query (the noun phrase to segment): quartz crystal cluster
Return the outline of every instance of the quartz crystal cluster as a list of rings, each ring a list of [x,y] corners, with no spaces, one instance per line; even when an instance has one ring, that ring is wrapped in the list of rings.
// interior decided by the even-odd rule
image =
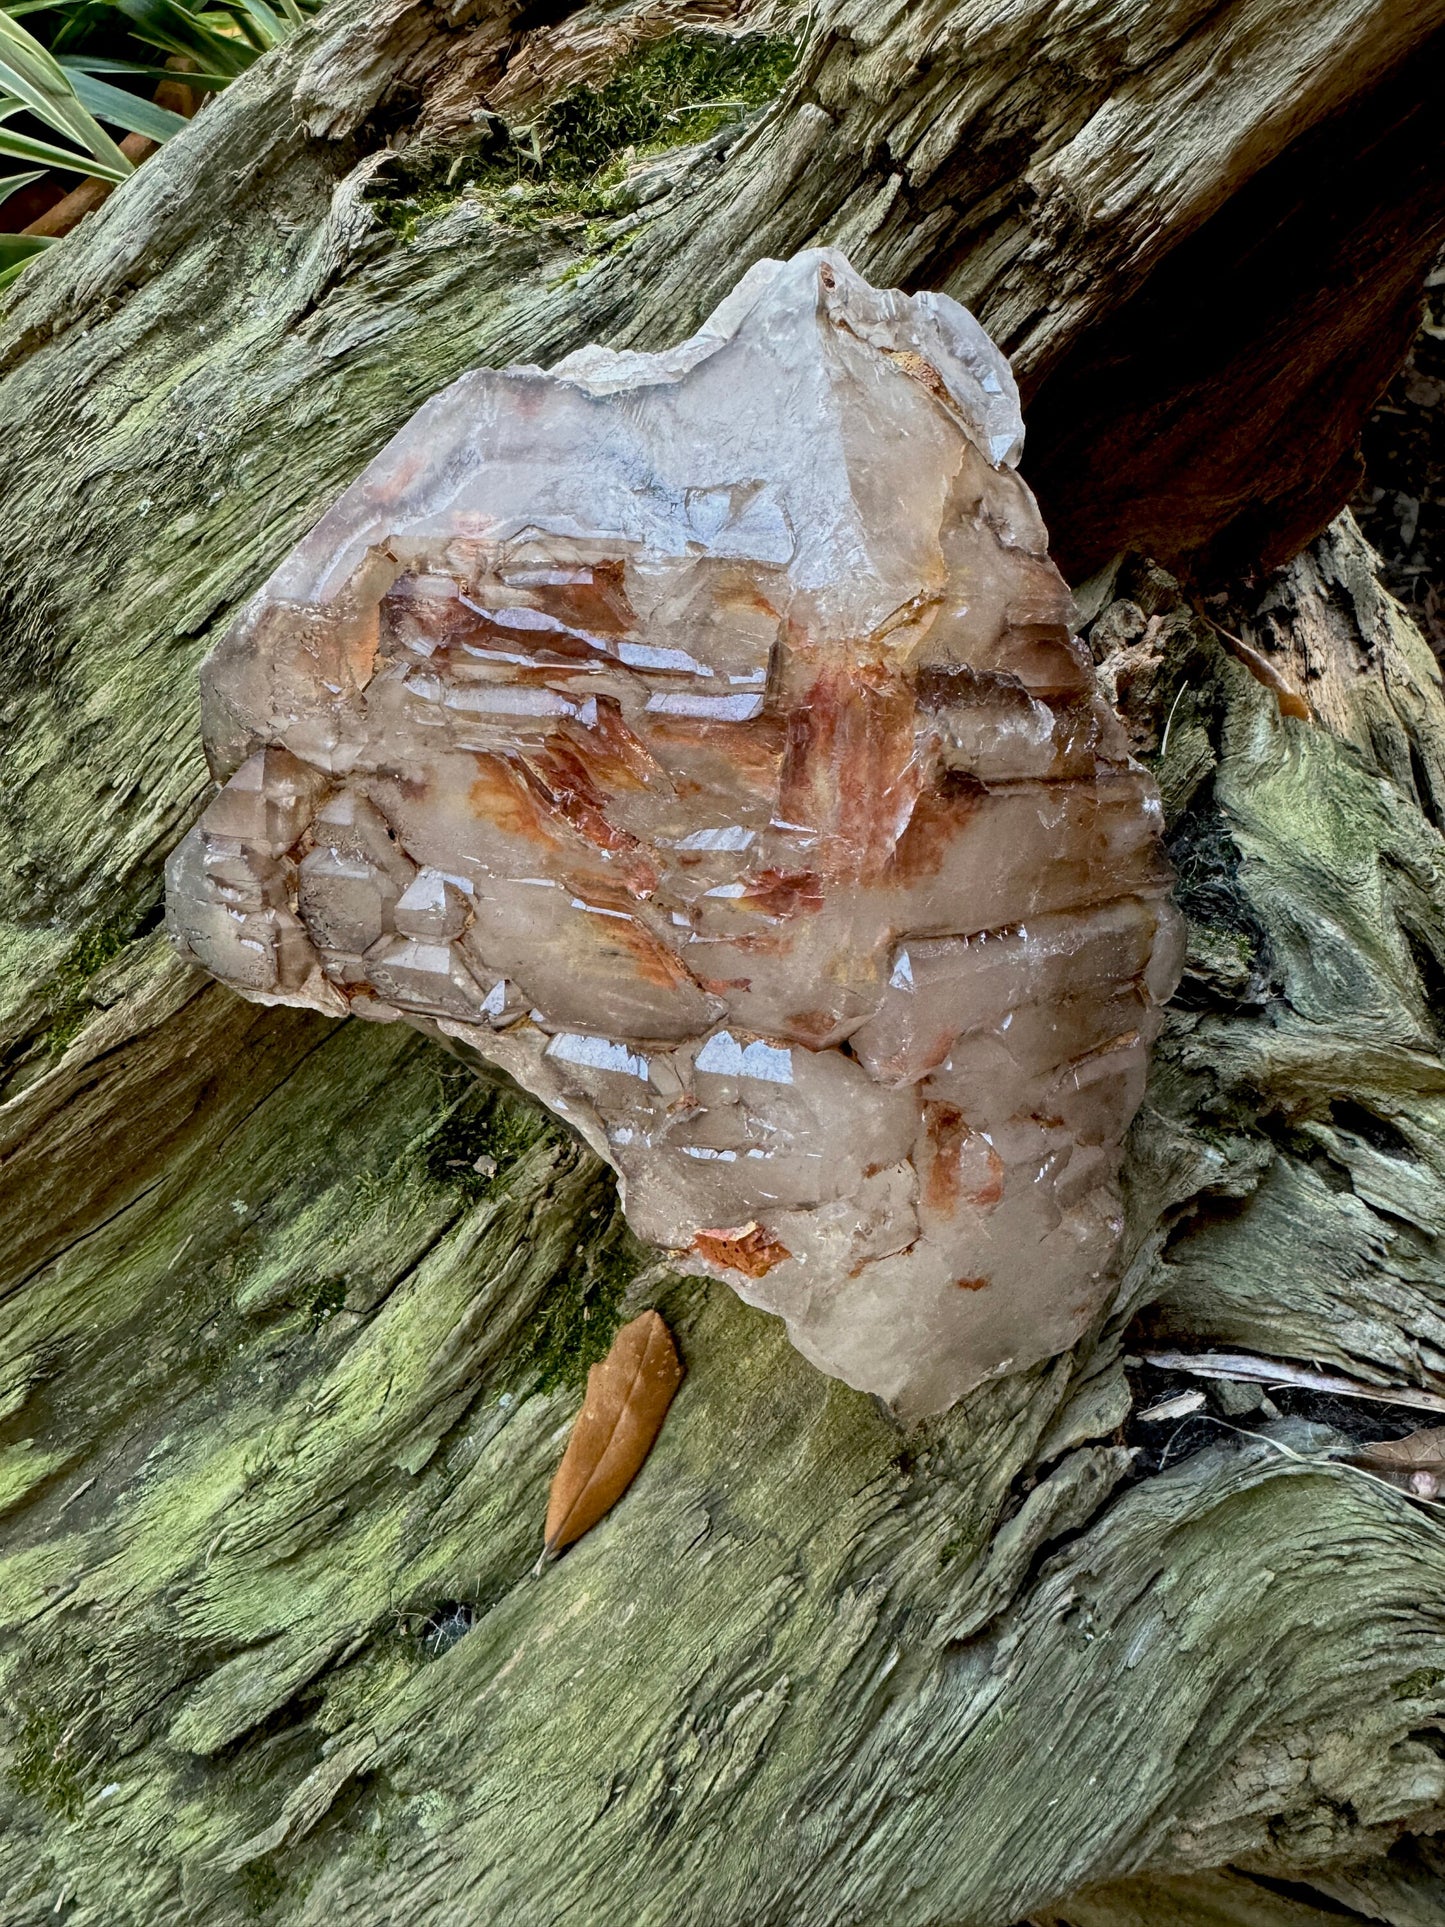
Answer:
[[[202,719],[220,790],[168,867],[168,926],[182,950],[249,998],[415,1023],[533,1092],[614,1166],[635,1231],[781,1317],[806,1357],[910,1417],[944,1408],[978,1382],[1068,1347],[1104,1302],[1118,1229],[1119,1142],[1142,1094],[1148,1048],[1179,967],[1156,795],[1099,695],[1032,497],[1014,470],[1023,432],[1009,366],[968,312],[943,296],[874,290],[836,251],[756,265],[693,338],[660,355],[586,348],[553,367],[472,371],[426,404],[275,573],[204,666]]]

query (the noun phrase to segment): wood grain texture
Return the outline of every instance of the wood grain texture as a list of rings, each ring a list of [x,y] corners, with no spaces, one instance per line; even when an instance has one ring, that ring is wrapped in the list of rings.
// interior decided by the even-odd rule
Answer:
[[[1434,4],[825,5],[777,112],[690,156],[619,252],[584,258],[558,229],[502,227],[463,194],[396,228],[377,210],[394,158],[467,62],[503,77],[545,29],[495,5],[463,17],[408,0],[344,0],[254,68],[16,287],[0,341],[8,459],[0,479],[0,1291],[0,1915],[9,1927],[209,1927],[591,1921],[641,1927],[1011,1927],[1027,1915],[1097,1922],[1429,1920],[1441,1877],[1426,1835],[1445,1824],[1445,1537],[1437,1515],[1316,1451],[1339,1440],[1306,1422],[1166,1460],[1130,1429],[1129,1322],[1172,1344],[1230,1345],[1445,1389],[1445,703],[1430,652],[1389,601],[1348,518],[1215,613],[1310,697],[1316,723],[1288,718],[1171,583],[1137,569],[1094,627],[1165,800],[1191,933],[1189,969],[1132,1142],[1126,1290],[1092,1342],[904,1438],[869,1401],[820,1376],[724,1288],[645,1281],[688,1358],[689,1388],[648,1461],[646,1510],[626,1505],[535,1586],[536,1525],[597,1336],[639,1305],[610,1186],[594,1161],[510,1095],[485,1092],[413,1032],[251,1009],[180,971],[151,927],[161,860],[208,794],[194,704],[197,662],[239,601],[427,393],[474,361],[548,360],[594,336],[652,346],[687,332],[750,258],[832,238],[874,279],[946,283],[1008,341],[1037,394],[1283,154],[1425,49],[1441,18]],[[1299,480],[1254,443],[1261,501]]]
[[[1418,324],[1424,280],[1445,238],[1445,179],[1439,119],[1431,104],[1445,81],[1445,37],[1437,32],[1397,72],[1315,125],[1246,182],[1111,315],[1071,347],[1029,400],[1031,472],[1064,561],[1078,580],[1129,546],[1214,580],[1286,560],[1311,539],[1358,487],[1360,424],[1404,357]]]

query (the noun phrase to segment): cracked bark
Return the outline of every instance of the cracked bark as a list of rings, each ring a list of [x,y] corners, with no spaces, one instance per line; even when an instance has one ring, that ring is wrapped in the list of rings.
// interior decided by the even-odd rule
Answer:
[[[398,0],[338,0],[309,32],[252,71],[15,287],[0,343],[5,389],[0,1166],[0,1662],[5,1670],[0,1886],[6,1923],[611,1921],[982,1927],[1440,1918],[1445,1538],[1437,1515],[1332,1460],[1319,1412],[1196,1427],[1171,1454],[1131,1421],[1130,1321],[1173,1343],[1247,1346],[1373,1379],[1445,1387],[1444,709],[1438,672],[1342,508],[1358,420],[1403,353],[1442,220],[1428,93],[1441,59],[1445,0],[1131,5],[820,4],[796,73],[771,112],[667,165],[667,190],[580,276],[575,233],[500,226],[463,194],[401,236],[377,216],[396,169],[464,154],[484,102],[521,118],[646,35],[721,8],[437,9]],[[634,1493],[540,1582],[527,1577],[575,1391],[541,1387],[630,1269],[605,1174],[524,1104],[475,1091],[417,1037],[246,1006],[173,962],[152,925],[162,859],[208,794],[194,711],[196,663],[238,602],[427,393],[475,361],[548,360],[592,337],[651,346],[687,333],[750,259],[829,239],[875,280],[948,287],[1015,355],[1035,430],[1026,464],[1076,579],[1139,549],[1188,578],[1126,563],[1091,637],[1165,796],[1191,927],[1190,967],[1131,1147],[1128,1267],[1118,1307],[1088,1345],[906,1436],[722,1291],[641,1272],[626,1303],[656,1302],[679,1334],[689,1376]],[[1309,693],[1317,722],[1290,720],[1194,607],[1195,603]]]

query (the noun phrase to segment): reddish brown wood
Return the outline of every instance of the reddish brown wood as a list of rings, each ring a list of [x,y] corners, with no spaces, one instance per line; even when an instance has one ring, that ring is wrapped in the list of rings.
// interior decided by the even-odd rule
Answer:
[[[1392,79],[1295,144],[1239,191],[1205,227],[1174,250],[1132,299],[1095,326],[1025,399],[1030,438],[1024,467],[1044,509],[1056,553],[1073,581],[1084,579],[1122,549],[1149,553],[1207,583],[1282,563],[1312,539],[1349,500],[1359,483],[1358,439],[1362,422],[1404,358],[1419,321],[1425,274],[1445,238],[1445,123],[1436,104],[1445,74],[1445,39],[1439,36]]]

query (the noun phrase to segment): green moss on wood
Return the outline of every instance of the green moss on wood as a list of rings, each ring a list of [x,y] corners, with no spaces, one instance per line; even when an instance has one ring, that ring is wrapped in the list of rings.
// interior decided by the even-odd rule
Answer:
[[[604,1356],[621,1321],[624,1293],[651,1254],[626,1228],[609,1178],[599,1174],[597,1201],[586,1210],[585,1234],[513,1349],[504,1379],[510,1391],[548,1391],[584,1384],[589,1367]],[[392,1186],[419,1183],[475,1206],[492,1197],[506,1184],[519,1158],[542,1147],[557,1152],[568,1142],[566,1131],[530,1098],[477,1076],[465,1068],[443,1059],[436,1074],[440,1115],[409,1159],[403,1160],[387,1181]]]
[[[514,1353],[508,1384],[544,1392],[583,1385],[590,1366],[604,1357],[622,1320],[624,1292],[652,1254],[630,1233],[619,1211],[599,1203],[591,1208],[589,1229],[599,1230],[602,1236],[577,1245],[574,1264],[557,1280]]]
[[[61,1056],[83,1026],[93,1007],[89,992],[91,981],[105,966],[116,959],[137,933],[137,918],[127,912],[96,924],[74,942],[52,979],[50,1011],[51,1020],[43,1041],[52,1058]]]
[[[239,1883],[244,1905],[253,1919],[263,1919],[272,1914],[288,1893],[288,1881],[274,1859],[268,1858],[251,1863],[241,1870]],[[305,1896],[293,1891],[291,1897],[298,1901]]]
[[[4,1777],[15,1792],[38,1803],[48,1814],[66,1821],[74,1821],[82,1811],[87,1791],[87,1776],[75,1754],[71,1732],[58,1713],[48,1709],[25,1711],[13,1743]]]
[[[601,88],[580,88],[546,109],[529,133],[534,137],[533,151],[553,182],[588,186],[614,166],[629,149],[640,157],[701,140],[738,115],[765,104],[780,91],[796,60],[800,43],[785,34],[721,35],[690,31],[677,33],[648,45],[621,66]]]
[[[12,1152],[3,1390],[15,1432],[84,1457],[26,1494],[0,1545],[0,1706],[9,1706],[0,1883],[22,1927],[81,1911],[111,1927],[229,1927],[263,1915],[291,1927],[347,1918],[428,1927],[457,1909],[533,1927],[568,1918],[637,1922],[1014,1921],[1077,1883],[1167,1859],[1188,1827],[1220,1854],[1257,1855],[1311,1826],[1336,1862],[1360,1844],[1353,1809],[1418,1813],[1440,1709],[1391,1690],[1439,1650],[1440,1534],[1404,1497],[1233,1445],[1138,1484],[1095,1518],[1053,1522],[1002,1579],[987,1554],[1070,1368],[988,1386],[906,1452],[885,1414],[817,1373],[719,1284],[668,1293],[689,1376],[642,1478],[604,1523],[537,1583],[529,1578],[549,1481],[577,1399],[522,1389],[566,1359],[577,1377],[618,1298],[603,1262],[612,1196],[595,1165],[558,1136],[518,1143],[512,1164],[437,1092],[433,1052],[401,1032],[252,1009],[200,988],[149,1037],[137,1023],[82,1076],[61,1068]],[[600,333],[653,347],[684,332],[755,246],[787,251],[787,222],[681,259],[687,286],[648,306],[655,254],[607,310],[540,301],[527,219],[439,223],[432,253],[348,243],[332,195],[357,157],[302,138],[279,88],[267,123],[285,194],[252,146],[225,152],[211,177],[245,180],[240,199],[165,194],[164,216],[105,259],[118,219],[67,244],[99,289],[15,377],[15,633],[0,678],[15,708],[8,745],[0,1009],[18,1007],[71,939],[192,822],[207,780],[194,731],[195,664],[218,625],[424,396],[471,364],[551,358]],[[1250,1180],[1237,1144],[1201,1110],[1323,1112],[1329,1081],[1388,1105],[1397,1078],[1412,1137],[1443,1141],[1418,1087],[1435,1060],[1409,1029],[1390,891],[1423,890],[1430,850],[1407,801],[1371,816],[1362,784],[1221,661],[1206,672],[1238,719],[1211,737],[1186,693],[1174,724],[1205,739],[1172,788],[1183,814],[1219,753],[1247,891],[1272,934],[1346,903],[1376,986],[1310,979],[1308,944],[1278,943],[1288,978],[1267,1009],[1176,1010],[1140,1145],[1139,1222],[1151,1232],[1217,1184],[1231,1206]],[[1299,1179],[1216,1221],[1208,1268],[1217,1318],[1260,1307],[1271,1347],[1329,1340],[1402,1374],[1438,1367],[1438,1267],[1402,1263],[1397,1214],[1442,1187],[1363,1146],[1347,1192]],[[82,523],[55,517],[50,447],[94,445]],[[1166,1255],[1185,1332],[1205,1301],[1188,1288],[1193,1222]],[[1341,1265],[1340,1225],[1359,1228],[1369,1278]],[[1313,833],[1336,797],[1350,820],[1328,848]],[[440,1637],[459,1604],[477,1615],[463,1638]],[[805,233],[829,212],[794,192]],[[1142,1765],[1185,1758],[1185,1782]],[[28,1685],[48,1725],[15,1710]],[[1375,1212],[1386,1164],[1400,1189]],[[187,270],[198,233],[212,267]]]
[[[440,1058],[437,1067],[437,1119],[416,1148],[414,1159],[394,1172],[391,1182],[419,1182],[475,1204],[491,1196],[518,1158],[544,1143],[561,1144],[565,1134],[560,1126],[527,1097],[479,1079],[464,1067]]]
[[[493,222],[527,230],[560,223],[594,256],[611,242],[605,224],[635,204],[625,187],[629,171],[638,163],[707,139],[725,126],[759,109],[778,94],[797,60],[801,42],[790,34],[727,35],[688,30],[654,41],[628,57],[600,87],[580,87],[544,109],[532,123],[509,128],[499,120],[472,154],[393,165],[376,205],[387,224],[408,241],[427,220],[464,198],[479,202]]]

